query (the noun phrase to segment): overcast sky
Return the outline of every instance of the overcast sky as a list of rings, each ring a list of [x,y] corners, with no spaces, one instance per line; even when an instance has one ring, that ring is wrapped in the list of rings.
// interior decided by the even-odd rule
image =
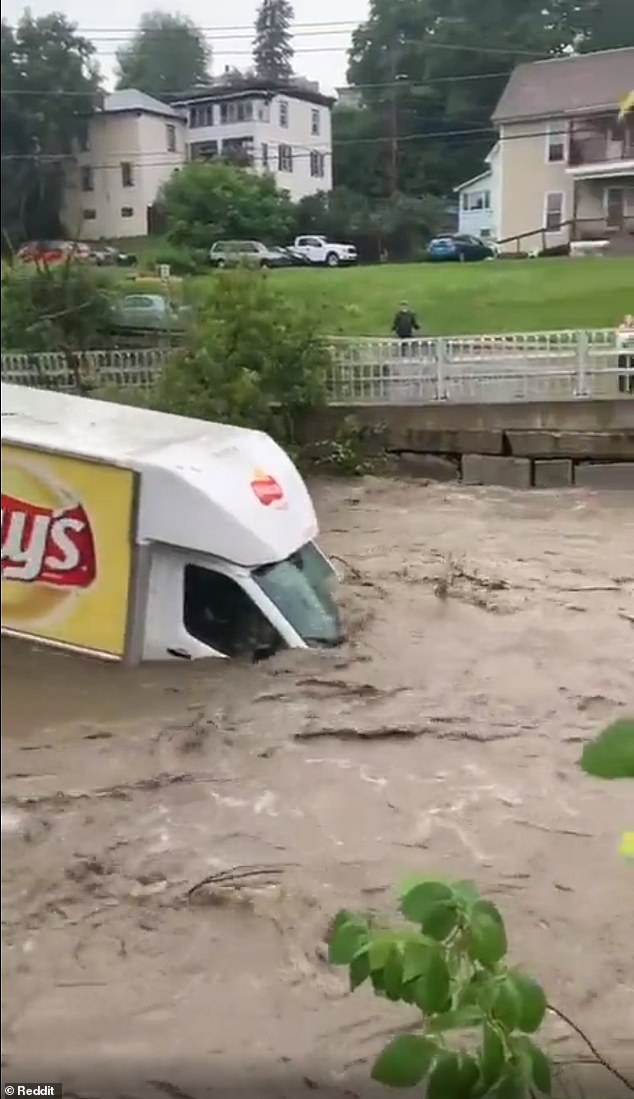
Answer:
[[[90,0],[31,0],[29,7],[36,17],[57,9],[65,13],[98,47],[102,71],[111,81],[115,63],[114,53],[137,23],[140,16],[146,10],[155,8],[187,15],[204,30],[214,50],[214,74],[220,75],[225,65],[248,67],[256,5],[256,0],[232,0],[231,5],[207,4],[200,0],[182,0],[177,7],[148,0],[110,0],[106,3]],[[350,31],[367,16],[367,0],[323,0],[317,5],[310,0],[295,0],[296,29],[294,43],[296,51],[295,66],[297,72],[319,81],[326,92],[345,82],[346,52],[350,42]],[[25,5],[14,0],[4,0],[2,16],[11,23],[19,20]]]

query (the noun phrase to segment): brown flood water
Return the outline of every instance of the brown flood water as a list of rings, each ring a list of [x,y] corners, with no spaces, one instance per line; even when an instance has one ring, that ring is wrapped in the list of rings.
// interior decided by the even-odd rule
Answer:
[[[519,493],[369,479],[314,486],[325,548],[340,560],[350,643],[334,653],[286,654],[255,668],[220,662],[123,670],[8,642],[3,645],[3,1079],[61,1080],[74,1096],[156,1097],[216,1094],[219,1081],[257,1091],[268,1078],[277,1094],[308,1094],[312,1080],[330,1081],[333,1095],[358,1093],[391,1025],[407,1022],[411,1013],[375,1000],[365,988],[349,996],[342,974],[326,966],[322,942],[329,920],[340,905],[386,907],[401,875],[414,871],[471,877],[498,902],[507,921],[513,958],[538,972],[553,1002],[576,1021],[622,1072],[634,1079],[634,967],[631,936],[634,868],[618,856],[620,833],[634,826],[634,800],[627,784],[602,784],[575,768],[582,741],[613,717],[634,709],[634,499],[614,493]],[[561,1020],[551,1020],[548,1032],[557,1056],[570,1063],[560,1087],[608,1099],[629,1093],[602,1070],[580,1065],[589,1052]],[[263,871],[228,886],[187,890],[213,873],[246,865]]]

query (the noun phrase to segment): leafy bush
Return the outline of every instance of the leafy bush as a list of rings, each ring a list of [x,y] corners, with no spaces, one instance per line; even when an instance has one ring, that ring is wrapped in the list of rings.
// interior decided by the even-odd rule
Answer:
[[[319,404],[324,398],[329,354],[309,311],[300,310],[275,288],[267,274],[240,269],[217,273],[195,303],[193,322],[186,335],[184,346],[167,365],[157,388],[156,398],[161,408],[181,414],[265,430],[289,445],[295,441],[297,417],[305,410]]]
[[[214,241],[221,239],[259,239],[271,244],[283,242],[292,234],[295,216],[294,207],[287,193],[278,190],[272,177],[259,175],[248,169],[218,161],[211,163],[191,163],[173,175],[163,188],[160,201],[165,213],[170,241],[176,245],[207,251]]]
[[[208,265],[206,253],[185,246],[173,244],[168,241],[164,241],[147,251],[144,256],[144,267],[157,270],[159,265],[165,264],[169,265],[172,274],[177,276],[194,275],[206,269]]]
[[[406,923],[394,926],[366,914],[343,910],[336,916],[329,942],[329,961],[348,966],[351,990],[368,981],[379,996],[418,1007],[422,1014],[420,1033],[401,1034],[392,1039],[373,1064],[372,1077],[378,1082],[392,1087],[414,1087],[426,1080],[426,1099],[475,1099],[479,1097],[523,1099],[531,1094],[551,1094],[551,1068],[548,1058],[532,1038],[544,1021],[548,1003],[539,982],[521,969],[508,966],[506,930],[496,905],[480,897],[472,882],[414,878],[404,885],[398,904]]]
[[[72,351],[98,347],[107,347],[111,341],[111,284],[103,275],[70,259],[61,265],[49,266],[41,264],[27,270],[17,268],[4,270],[2,278],[2,344],[4,349],[38,352],[59,350]]]

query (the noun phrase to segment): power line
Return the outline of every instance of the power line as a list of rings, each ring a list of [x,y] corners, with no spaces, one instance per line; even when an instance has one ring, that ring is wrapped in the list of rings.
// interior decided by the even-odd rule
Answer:
[[[398,144],[454,138],[459,138],[463,140],[476,139],[480,140],[487,136],[494,137],[501,144],[511,141],[547,136],[552,132],[548,129],[538,130],[529,133],[500,135],[491,127],[471,127],[459,129],[399,135]],[[7,154],[0,157],[1,161],[29,160],[52,164],[71,161],[76,164],[76,158],[69,155],[57,154],[49,155]],[[181,167],[186,163],[197,163],[197,160],[185,162],[181,165],[175,165],[173,159],[142,160],[127,151],[111,153],[113,157],[132,158],[134,164],[141,168],[163,166]],[[376,137],[340,139],[332,142],[333,151],[340,146],[384,144],[391,139],[391,135],[385,134]],[[332,151],[324,149],[318,149],[297,151],[293,148],[293,159],[309,158],[311,153],[318,152],[325,156],[332,156]],[[76,165],[80,167],[89,167],[95,170],[120,170],[120,162],[114,163]],[[144,156],[159,156],[159,152],[153,153],[147,152]],[[223,156],[219,152],[218,160]]]
[[[515,56],[526,56],[534,60],[544,56],[533,52],[492,47],[434,42],[427,40],[425,44],[427,48],[438,50],[456,51],[489,55],[499,55],[508,56],[510,52]],[[306,47],[294,48],[294,54],[335,53],[349,52],[350,46],[338,46]],[[214,50],[214,57],[229,56],[245,56],[252,57],[252,50]],[[100,57],[117,57],[118,50],[96,50]]]
[[[511,69],[500,72],[465,74],[450,76],[433,77],[428,79],[408,79],[380,82],[355,84],[346,86],[345,90],[353,92],[370,89],[391,88],[424,88],[430,85],[445,83],[452,83],[469,82],[481,80],[496,79],[510,76]],[[86,98],[97,93],[58,89],[53,90],[33,89],[9,89],[1,88],[0,94],[8,96],[62,96]],[[181,89],[169,92],[162,92],[161,95],[171,98],[178,95],[187,98],[191,95],[209,91],[209,97],[213,98],[214,92],[222,89],[223,95],[228,85],[219,85],[216,87],[190,89],[190,93],[185,92]],[[288,92],[292,95],[293,87],[289,85]],[[236,92],[241,90],[240,84],[236,84]],[[106,91],[105,95],[111,94]]]
[[[103,26],[95,27],[78,25],[75,29],[79,34],[98,33],[110,34],[119,33],[161,33],[163,28],[149,28],[145,30],[139,25],[132,27],[107,27]],[[358,26],[358,21],[350,20],[331,21],[293,22],[293,28],[308,28]],[[222,25],[196,26],[195,29],[204,33],[214,33],[218,31],[249,31],[253,34],[253,24],[242,24],[238,25]],[[19,24],[9,24],[10,30],[19,30]],[[171,28],[165,28],[166,31],[171,32]]]
[[[323,29],[312,29],[289,32],[292,38],[316,37],[348,35],[353,34],[355,26],[340,28],[324,25]],[[251,33],[242,33],[218,34],[212,31],[200,31],[201,36],[214,42],[252,40],[255,36],[255,31],[251,29]],[[135,32],[122,32],[118,34],[91,35],[90,40],[95,44],[114,42],[133,42]],[[183,34],[180,30],[168,28],[162,29],[142,31],[140,36],[144,39],[159,39],[165,37],[179,37]]]

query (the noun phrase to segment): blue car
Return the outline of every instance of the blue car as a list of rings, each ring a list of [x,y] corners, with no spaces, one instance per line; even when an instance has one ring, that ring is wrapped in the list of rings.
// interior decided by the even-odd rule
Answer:
[[[493,248],[478,238],[467,234],[445,234],[434,237],[429,243],[426,250],[428,260],[436,262],[473,262],[492,258],[496,255]]]

